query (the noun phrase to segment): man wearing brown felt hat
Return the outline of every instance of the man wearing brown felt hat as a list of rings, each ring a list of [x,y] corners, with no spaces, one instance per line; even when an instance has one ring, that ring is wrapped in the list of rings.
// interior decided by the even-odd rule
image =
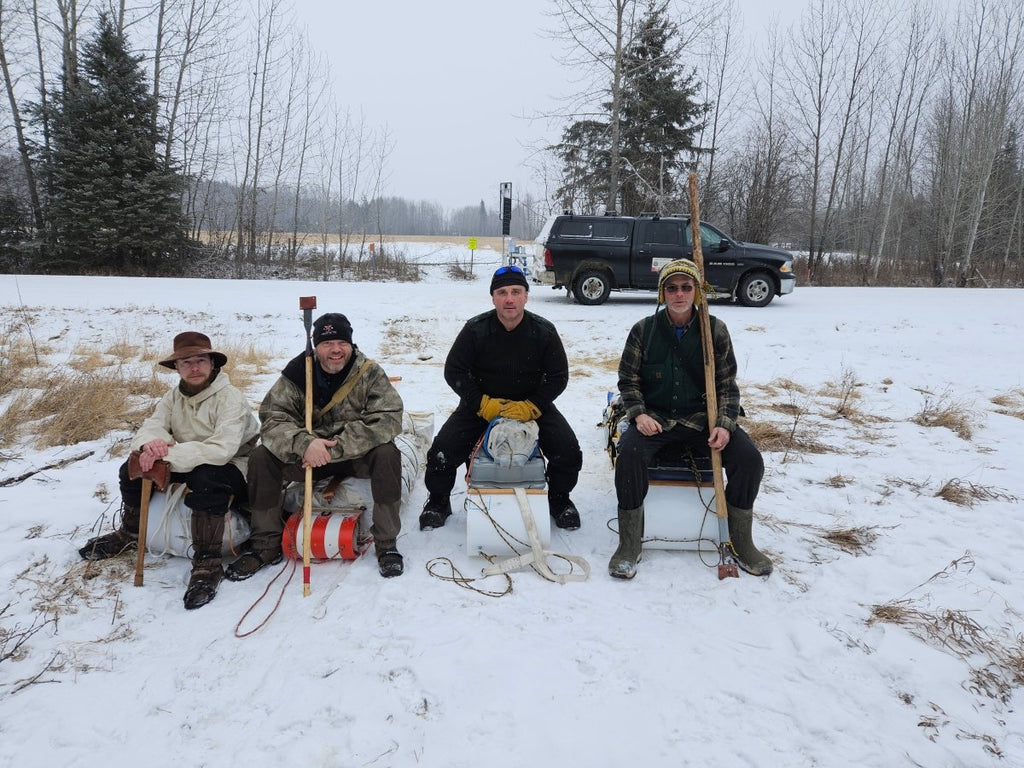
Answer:
[[[172,352],[159,361],[159,365],[178,372],[179,382],[160,399],[153,414],[144,421],[130,445],[145,473],[161,460],[170,465],[170,482],[184,482],[189,489],[183,503],[191,510],[191,533],[194,552],[190,580],[183,599],[186,610],[198,608],[213,600],[222,577],[221,558],[226,513],[235,501],[244,506],[247,500],[246,460],[255,445],[260,427],[244,394],[231,385],[227,374],[222,371],[228,357],[213,349],[208,335],[189,330],[174,337]],[[90,539],[78,552],[86,560],[108,559],[146,542],[139,543],[142,478],[129,478],[130,459],[120,467],[119,480],[122,501],[120,526],[113,532]]]

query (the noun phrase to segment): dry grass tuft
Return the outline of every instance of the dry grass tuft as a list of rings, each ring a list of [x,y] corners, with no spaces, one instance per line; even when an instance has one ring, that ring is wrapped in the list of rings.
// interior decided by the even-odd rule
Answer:
[[[946,482],[943,487],[934,495],[959,506],[972,507],[979,501],[1000,500],[1013,502],[1017,501],[1016,497],[1004,491],[989,487],[980,486],[955,478]]]
[[[144,374],[133,374],[122,371],[123,382],[129,396],[149,400],[160,399],[174,383],[170,375],[161,377],[157,371],[163,370],[155,368]]]
[[[809,428],[798,432],[796,429],[784,430],[771,423],[751,420],[744,420],[743,427],[748,434],[761,451],[774,452],[790,452],[820,454],[830,452],[832,449],[815,439]]]
[[[833,417],[839,418],[854,419],[859,415],[855,400],[860,399],[860,394],[857,390],[858,384],[855,374],[851,369],[844,367],[837,382],[827,382],[821,391],[821,395],[837,399]]]
[[[925,427],[945,427],[951,430],[964,440],[970,440],[973,434],[972,423],[975,419],[975,415],[971,409],[963,403],[951,401],[946,394],[936,399],[926,393],[922,410],[911,419],[912,422]]]
[[[807,394],[808,390],[802,385],[788,378],[780,378],[772,381],[771,385],[781,390],[799,393],[802,394]]]
[[[55,371],[49,378],[49,387],[39,394],[25,410],[26,419],[34,424],[37,448],[45,448],[99,439],[112,430],[130,428],[138,424],[152,409],[152,403],[139,404],[132,394],[124,370],[120,368],[107,368],[94,373]]]
[[[841,488],[846,487],[853,480],[841,474],[836,474],[829,478],[828,479],[825,484],[833,488]]]
[[[1000,407],[996,412],[1001,414],[1024,420],[1024,390],[1014,390],[991,398],[991,402]]]
[[[229,375],[232,385],[244,392],[252,386],[258,377],[271,371],[271,364],[275,357],[273,353],[252,343],[238,344],[229,342],[219,348],[228,358],[228,363],[223,370]]]
[[[607,359],[592,360],[588,360],[589,364],[601,369],[611,371],[617,373],[620,360],[619,358],[605,358]]]
[[[25,434],[25,425],[27,414],[32,402],[32,396],[28,390],[23,390],[10,396],[0,410],[0,446],[7,446],[15,443]]]
[[[805,412],[801,407],[794,403],[771,403],[764,407],[766,407],[771,410],[790,416],[796,417],[801,415]]]
[[[112,361],[104,354],[94,349],[75,348],[74,353],[74,357],[68,362],[68,366],[74,370],[83,373],[91,373],[110,366]]]
[[[1015,689],[1024,686],[1024,637],[1019,634],[1013,635],[994,636],[963,611],[946,609],[927,610],[907,597],[871,607],[867,624],[884,623],[900,626],[925,644],[948,652],[957,658],[975,661],[979,656],[986,662],[981,665],[971,664],[968,683],[963,684],[965,688],[976,695],[988,697],[1006,704],[1012,699]],[[976,564],[968,552],[914,589],[922,587],[932,582],[946,579],[962,568],[969,574]]]
[[[0,398],[26,386],[31,379],[31,373],[38,365],[35,348],[23,335],[15,330],[11,325],[0,330]]]
[[[126,338],[121,338],[110,345],[104,350],[104,354],[108,355],[118,360],[124,361],[133,360],[143,360],[149,357],[144,346],[131,342]]]
[[[231,341],[218,347],[218,351],[222,351],[228,358],[228,364],[227,369],[233,370],[241,366],[253,367],[258,374],[266,373],[271,361],[276,358],[272,352],[251,342],[236,343]]]
[[[475,279],[475,274],[471,269],[456,262],[451,262],[447,268],[447,275],[450,279],[458,281],[471,281]]]
[[[839,529],[826,529],[820,534],[826,541],[847,553],[855,555],[862,555],[872,546],[879,536],[879,526],[858,526],[853,528]]]
[[[412,322],[408,316],[387,320],[380,351],[383,356],[398,356],[420,352],[430,348],[432,340],[427,332],[418,330],[419,324]]]
[[[992,644],[987,632],[963,611],[946,609],[933,612],[917,608],[909,598],[871,606],[871,615],[867,621],[869,625],[881,622],[902,626],[920,640],[928,644],[946,649],[959,658],[965,658],[977,653],[986,653],[992,651]]]

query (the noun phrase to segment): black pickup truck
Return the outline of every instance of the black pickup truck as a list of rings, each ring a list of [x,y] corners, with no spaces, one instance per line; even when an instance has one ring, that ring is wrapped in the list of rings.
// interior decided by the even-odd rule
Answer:
[[[688,217],[647,215],[637,217],[561,215],[549,218],[536,241],[538,249],[533,277],[535,282],[569,290],[579,304],[596,305],[605,302],[612,290],[656,290],[659,270],[667,262],[681,257],[692,258],[692,233]],[[707,281],[713,286],[715,299],[735,299],[745,306],[764,307],[775,297],[791,293],[796,283],[789,252],[761,245],[736,241],[709,224],[701,223],[701,243]]]

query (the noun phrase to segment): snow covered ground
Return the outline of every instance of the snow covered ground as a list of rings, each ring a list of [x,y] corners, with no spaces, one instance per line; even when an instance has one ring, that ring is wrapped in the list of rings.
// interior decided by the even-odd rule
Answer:
[[[557,323],[569,355],[572,380],[557,404],[577,430],[586,460],[574,498],[584,517],[580,531],[552,533],[552,550],[586,557],[594,571],[589,581],[558,586],[529,571],[513,573],[513,591],[499,600],[434,577],[425,566],[445,556],[466,576],[478,576],[484,561],[467,555],[463,486],[452,499],[458,511],[443,529],[420,533],[415,520],[426,493],[418,480],[403,515],[404,577],[381,580],[372,559],[314,564],[311,597],[304,598],[298,573],[264,627],[242,639],[234,629],[279,569],[273,568],[244,583],[225,582],[211,605],[186,613],[180,603],[189,568],[185,558],[152,559],[142,589],[131,586],[132,559],[88,567],[75,553],[110,504],[95,495],[101,483],[116,492],[117,459],[106,451],[124,432],[90,443],[38,451],[25,442],[0,449],[0,482],[91,449],[94,455],[0,488],[0,634],[9,657],[0,661],[0,765],[19,766],[446,766],[1024,766],[1024,628],[1021,572],[1024,412],[1021,290],[803,288],[763,309],[715,306],[733,335],[748,422],[774,426],[794,447],[766,452],[767,472],[757,507],[755,540],[777,563],[771,578],[719,579],[695,553],[648,550],[635,581],[615,581],[605,571],[617,537],[605,524],[616,515],[611,470],[599,422],[628,328],[656,305],[651,294],[615,295],[602,307],[567,303],[564,292],[534,286],[528,308]],[[465,319],[490,307],[486,284],[499,255],[478,250],[475,281],[457,282],[433,267],[421,283],[320,283],[0,276],[0,318],[5,333],[22,332],[28,319],[53,368],[66,365],[75,351],[129,339],[160,355],[180,329],[204,330],[218,345],[255,343],[273,356],[272,366],[247,392],[256,405],[285,361],[305,346],[297,297],[316,294],[320,311],[344,311],[353,323],[355,343],[396,377],[408,411],[433,411],[439,426],[457,402],[441,377],[445,354]],[[971,437],[911,421],[924,409],[965,413]],[[469,261],[463,246],[407,246],[423,262]],[[286,572],[241,628],[252,628],[270,612]],[[977,497],[968,506],[935,495],[950,482]],[[473,585],[500,592],[505,583],[494,576]],[[15,639],[48,619],[15,650]]]

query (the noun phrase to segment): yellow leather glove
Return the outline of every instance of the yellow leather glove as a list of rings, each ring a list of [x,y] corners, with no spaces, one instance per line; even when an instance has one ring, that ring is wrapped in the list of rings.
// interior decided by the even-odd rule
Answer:
[[[510,401],[498,398],[492,398],[483,394],[477,415],[489,422],[501,415],[501,411]]]
[[[524,422],[534,420],[540,417],[541,413],[540,409],[529,400],[523,400],[519,401],[506,401],[506,405],[500,410],[500,416]]]

